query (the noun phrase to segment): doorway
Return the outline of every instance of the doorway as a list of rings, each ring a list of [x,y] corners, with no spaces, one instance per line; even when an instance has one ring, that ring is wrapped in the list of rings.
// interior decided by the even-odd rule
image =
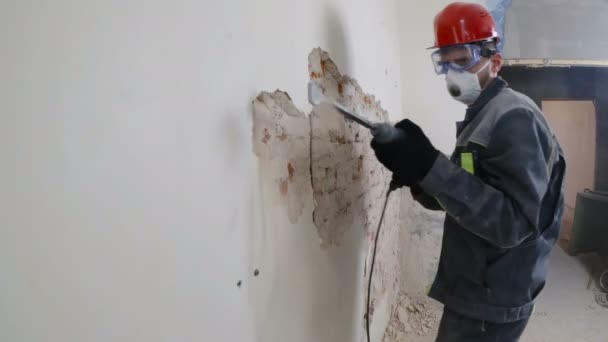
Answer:
[[[542,109],[564,152],[567,165],[565,184],[566,188],[565,197],[565,205],[562,229],[560,236],[560,244],[564,247],[568,245],[571,235],[577,194],[587,189],[594,189],[596,169],[596,107],[594,102],[589,100],[542,100]]]

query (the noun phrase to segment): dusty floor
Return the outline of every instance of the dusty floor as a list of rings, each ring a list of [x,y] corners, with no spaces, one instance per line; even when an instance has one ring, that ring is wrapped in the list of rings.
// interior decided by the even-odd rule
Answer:
[[[520,342],[608,342],[608,308],[601,307],[595,301],[596,286],[594,282],[589,283],[590,278],[587,263],[583,263],[580,258],[573,258],[568,255],[560,248],[555,248],[552,256],[550,272],[546,288],[538,298],[535,312]],[[409,298],[404,294],[400,294],[400,305],[395,308],[392,320],[387,330],[384,341],[415,342],[433,342],[436,335],[438,317],[441,309],[440,305],[428,299],[422,298]]]
[[[588,290],[589,273],[585,265],[577,258],[570,257],[560,248],[555,248],[552,257],[551,266],[546,288],[539,297],[535,313],[523,337],[521,342],[547,342],[551,341],[604,342],[608,341],[608,308],[601,307],[595,301],[594,294],[597,288],[593,282]]]

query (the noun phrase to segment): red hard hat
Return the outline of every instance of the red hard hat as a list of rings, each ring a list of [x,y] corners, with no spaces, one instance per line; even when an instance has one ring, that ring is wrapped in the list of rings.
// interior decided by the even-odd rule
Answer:
[[[469,43],[499,38],[495,22],[490,12],[482,5],[470,3],[457,2],[449,5],[438,14],[435,18],[434,24],[435,32],[435,44],[434,48],[440,48],[452,45]]]

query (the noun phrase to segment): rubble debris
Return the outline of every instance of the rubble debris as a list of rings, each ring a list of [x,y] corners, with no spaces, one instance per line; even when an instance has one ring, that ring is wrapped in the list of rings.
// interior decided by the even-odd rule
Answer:
[[[412,298],[403,292],[399,292],[396,303],[393,308],[392,315],[383,338],[383,342],[411,341],[416,337],[416,341],[433,341],[435,332],[438,327],[441,318],[442,310],[441,305],[424,296],[417,296]]]

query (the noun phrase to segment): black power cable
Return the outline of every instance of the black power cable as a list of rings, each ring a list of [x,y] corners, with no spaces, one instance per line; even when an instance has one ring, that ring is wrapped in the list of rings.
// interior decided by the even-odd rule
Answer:
[[[396,190],[398,187],[394,181],[392,181],[387,192],[376,232],[372,254],[372,258],[371,263],[368,283],[367,296],[367,304],[365,317],[366,319],[367,342],[371,342],[370,333],[370,313],[371,291],[374,267],[376,255],[377,246],[380,234],[380,230],[384,219],[385,213],[390,195],[392,191]]]

